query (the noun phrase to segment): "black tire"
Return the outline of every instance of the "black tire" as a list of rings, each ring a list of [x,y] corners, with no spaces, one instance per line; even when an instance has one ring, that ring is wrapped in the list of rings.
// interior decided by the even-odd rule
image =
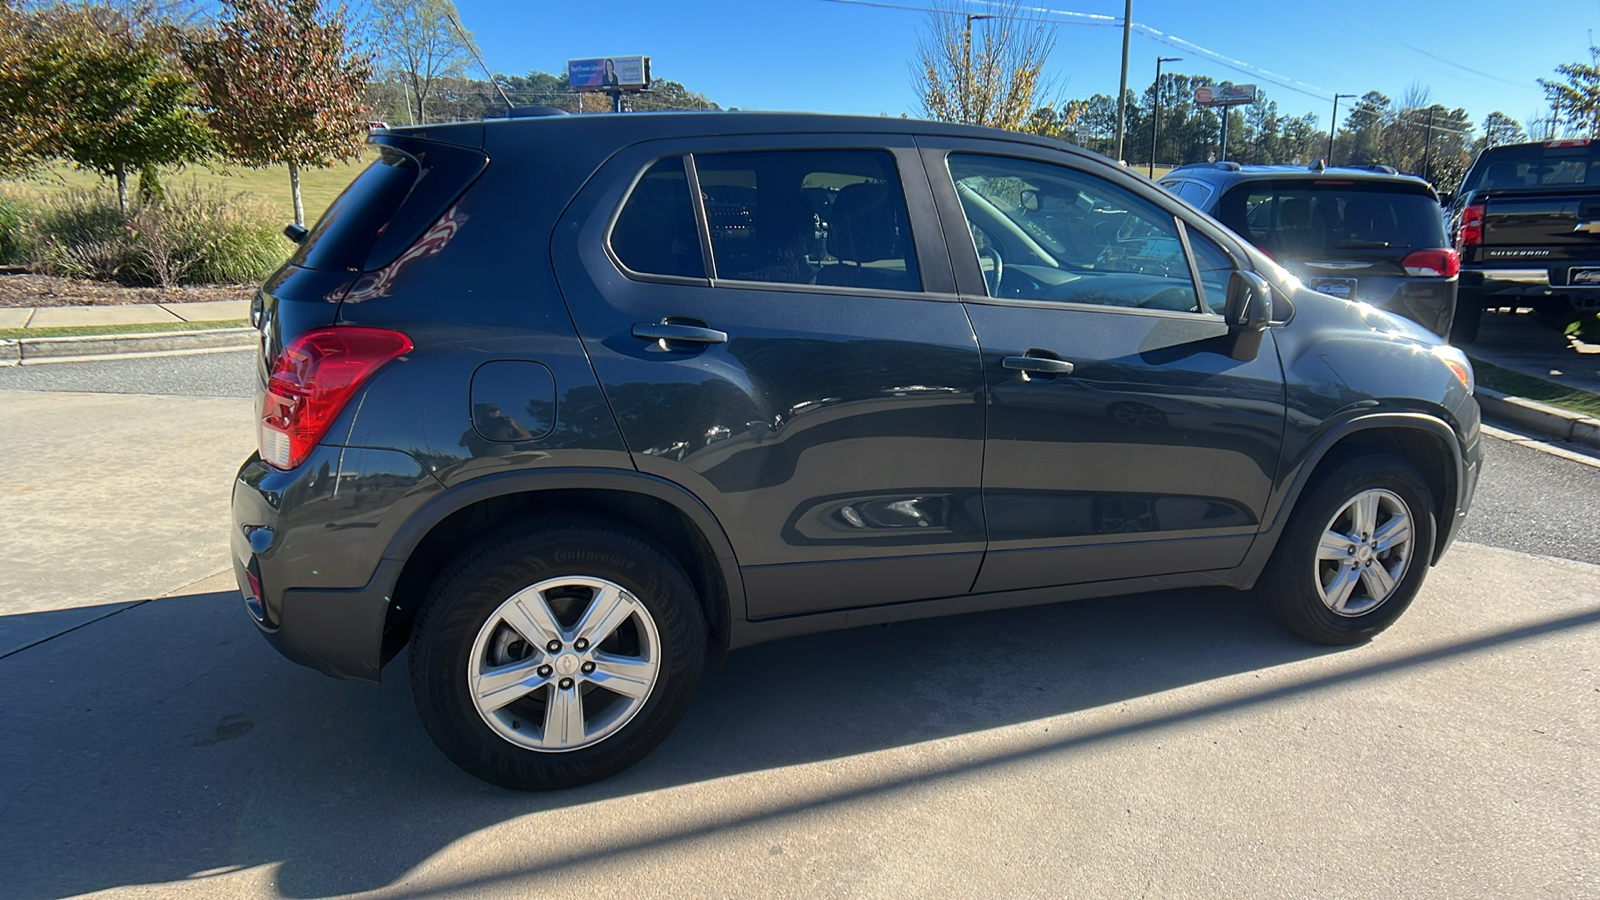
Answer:
[[[1479,291],[1458,286],[1456,306],[1449,334],[1449,342],[1456,345],[1470,344],[1477,340],[1484,311],[1483,298]]]
[[[1254,591],[1268,615],[1295,634],[1311,642],[1326,645],[1344,645],[1362,642],[1385,630],[1404,612],[1422,586],[1432,557],[1436,533],[1432,493],[1426,481],[1412,464],[1392,454],[1370,453],[1341,461],[1310,483],[1291,514],[1284,533]],[[1375,490],[1387,492],[1404,503],[1412,524],[1412,539],[1402,572],[1387,597],[1362,614],[1339,614],[1324,601],[1318,580],[1332,570],[1317,558],[1320,544],[1333,519],[1358,495]],[[1362,590],[1367,588],[1365,580],[1358,581]]]
[[[418,614],[411,641],[410,672],[416,708],[429,735],[449,759],[481,780],[516,790],[548,790],[576,786],[607,778],[638,762],[662,742],[684,714],[694,694],[706,655],[707,627],[694,587],[675,560],[657,545],[636,533],[599,520],[573,523],[533,525],[487,541],[461,555],[437,578]],[[472,652],[481,630],[503,603],[530,585],[567,576],[606,580],[627,590],[647,612],[659,641],[656,679],[641,707],[617,730],[595,743],[570,750],[537,750],[518,746],[492,729],[474,701],[469,684],[469,668],[479,665]]]

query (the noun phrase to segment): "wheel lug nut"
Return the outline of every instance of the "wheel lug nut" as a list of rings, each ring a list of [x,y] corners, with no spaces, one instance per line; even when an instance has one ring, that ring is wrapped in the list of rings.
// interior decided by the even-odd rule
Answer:
[[[586,639],[580,638],[574,643],[574,648],[578,651],[583,651],[587,649],[590,643]]]
[[[536,672],[542,677],[549,677],[553,671],[552,667],[548,665],[541,665]]]
[[[595,664],[592,662],[586,662],[581,666],[581,671],[585,674],[589,674],[595,671]]]
[[[562,648],[562,643],[558,640],[552,640],[547,643],[546,648],[548,652],[555,653],[559,652]]]
[[[574,683],[573,678],[562,678],[558,684],[559,688],[564,690],[573,688]]]

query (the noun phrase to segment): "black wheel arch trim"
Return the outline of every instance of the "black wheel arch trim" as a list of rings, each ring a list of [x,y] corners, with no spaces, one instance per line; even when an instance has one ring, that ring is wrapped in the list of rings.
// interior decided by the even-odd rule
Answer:
[[[695,494],[674,482],[645,473],[586,467],[554,467],[485,475],[448,488],[427,501],[394,533],[381,559],[405,561],[431,531],[452,514],[471,505],[499,496],[553,490],[606,490],[642,495],[665,502],[687,517],[712,551],[726,597],[718,637],[725,642],[730,624],[746,619],[744,588],[734,548],[723,527],[708,507]]]
[[[1449,448],[1453,465],[1451,491],[1454,495],[1437,498],[1450,511],[1461,507],[1461,494],[1466,477],[1463,449],[1455,431],[1441,417],[1417,411],[1375,411],[1334,422],[1315,437],[1298,460],[1292,463],[1295,472],[1263,518],[1264,525],[1240,567],[1241,571],[1249,573],[1251,585],[1259,575],[1276,546],[1290,515],[1311,478],[1327,455],[1340,441],[1359,432],[1382,429],[1422,431],[1438,438]],[[1455,515],[1445,515],[1437,524],[1435,547],[1430,564],[1436,563],[1449,542],[1457,523]]]

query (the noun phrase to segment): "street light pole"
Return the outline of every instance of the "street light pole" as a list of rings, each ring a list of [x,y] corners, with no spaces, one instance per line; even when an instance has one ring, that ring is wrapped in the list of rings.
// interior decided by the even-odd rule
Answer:
[[[1149,175],[1153,180],[1159,130],[1159,118],[1161,102],[1160,87],[1161,63],[1172,61],[1181,61],[1182,58],[1167,58],[1158,56],[1156,63],[1156,73],[1153,104],[1152,131],[1152,137],[1149,170]]]
[[[994,18],[991,14],[969,14],[965,15],[964,46],[964,63],[962,93],[963,97],[962,109],[963,115],[967,120],[964,124],[984,124],[976,121],[972,111],[972,95],[975,82],[972,72],[971,52],[972,24],[974,20],[982,20]]]
[[[1129,48],[1131,33],[1131,20],[1132,0],[1125,0],[1125,13],[1123,23],[1123,33],[1121,71],[1117,101],[1117,130],[1114,159],[1120,164],[1123,160],[1126,108],[1125,97],[1127,89],[1127,80],[1129,60]]]
[[[1327,156],[1324,165],[1331,166],[1333,162],[1334,140],[1338,125],[1337,118],[1338,101],[1342,98],[1353,98],[1358,95],[1352,94],[1344,94],[1336,93],[1334,96],[1332,118],[1330,122],[1330,132]]]

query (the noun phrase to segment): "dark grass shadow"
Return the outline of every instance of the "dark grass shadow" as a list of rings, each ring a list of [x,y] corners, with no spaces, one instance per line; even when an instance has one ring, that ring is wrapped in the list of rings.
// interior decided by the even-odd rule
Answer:
[[[811,636],[739,651],[707,676],[687,718],[659,750],[629,772],[597,785],[558,793],[522,794],[487,786],[454,768],[434,749],[415,718],[402,656],[379,688],[333,681],[283,661],[254,632],[231,593],[174,597],[138,606],[0,661],[0,822],[0,897],[43,897],[181,880],[197,874],[281,862],[275,888],[290,897],[309,897],[379,888],[393,882],[448,844],[466,835],[519,816],[771,768],[842,757],[1082,710],[1328,652],[1289,637],[1263,618],[1247,597],[1224,590],[1199,590],[1089,601]]]

